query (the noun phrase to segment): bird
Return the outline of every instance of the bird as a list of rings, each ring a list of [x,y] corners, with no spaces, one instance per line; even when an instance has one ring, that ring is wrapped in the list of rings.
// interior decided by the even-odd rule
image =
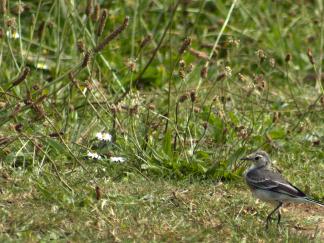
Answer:
[[[245,180],[251,191],[253,195],[263,201],[273,203],[275,207],[268,215],[266,219],[266,229],[268,229],[269,223],[272,219],[272,215],[278,211],[277,225],[279,225],[281,220],[280,207],[286,202],[306,203],[310,203],[318,205],[324,207],[324,204],[309,197],[303,192],[284,178],[280,173],[272,167],[272,163],[269,155],[265,151],[259,150],[245,157],[241,158],[241,160],[253,161],[253,165],[244,173]]]

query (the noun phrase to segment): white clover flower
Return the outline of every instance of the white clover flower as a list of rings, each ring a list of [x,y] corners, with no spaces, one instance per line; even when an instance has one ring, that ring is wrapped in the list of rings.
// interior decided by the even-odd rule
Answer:
[[[126,161],[126,159],[122,157],[110,157],[110,161],[113,162],[118,163],[122,163]]]
[[[94,152],[90,152],[90,150],[87,154],[87,157],[91,159],[95,159],[100,160],[102,159],[101,155],[98,154]]]
[[[108,133],[104,132],[99,132],[96,134],[96,138],[101,141],[106,141],[111,142],[112,140],[112,135]]]

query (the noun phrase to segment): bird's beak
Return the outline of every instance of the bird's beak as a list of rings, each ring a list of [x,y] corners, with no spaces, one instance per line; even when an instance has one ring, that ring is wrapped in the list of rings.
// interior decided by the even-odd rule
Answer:
[[[252,160],[252,158],[248,157],[242,157],[244,158],[239,159],[245,161]]]

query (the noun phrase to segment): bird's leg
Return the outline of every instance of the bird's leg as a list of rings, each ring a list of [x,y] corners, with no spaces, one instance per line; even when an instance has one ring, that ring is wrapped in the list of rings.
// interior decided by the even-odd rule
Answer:
[[[279,202],[276,208],[267,216],[266,223],[266,229],[268,229],[268,225],[270,220],[271,220],[271,216],[281,207],[283,203],[281,202]],[[279,211],[278,218],[278,225],[280,222],[281,216]]]
[[[278,216],[277,225],[281,224],[280,223],[281,217],[280,208],[278,211]]]

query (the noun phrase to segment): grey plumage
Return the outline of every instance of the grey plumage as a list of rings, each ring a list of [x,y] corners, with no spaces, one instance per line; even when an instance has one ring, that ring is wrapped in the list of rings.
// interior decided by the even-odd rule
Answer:
[[[250,188],[253,194],[258,198],[264,201],[272,202],[277,204],[276,208],[268,215],[266,223],[267,228],[272,215],[281,207],[284,202],[292,202],[309,203],[313,203],[324,207],[324,204],[306,196],[306,194],[286,180],[279,172],[273,170],[271,166],[271,161],[269,156],[266,152],[262,151],[254,152],[241,160],[249,160],[253,162],[253,166],[245,173],[245,179],[247,184]],[[281,219],[280,211],[278,211],[278,225],[280,222],[280,217]]]

